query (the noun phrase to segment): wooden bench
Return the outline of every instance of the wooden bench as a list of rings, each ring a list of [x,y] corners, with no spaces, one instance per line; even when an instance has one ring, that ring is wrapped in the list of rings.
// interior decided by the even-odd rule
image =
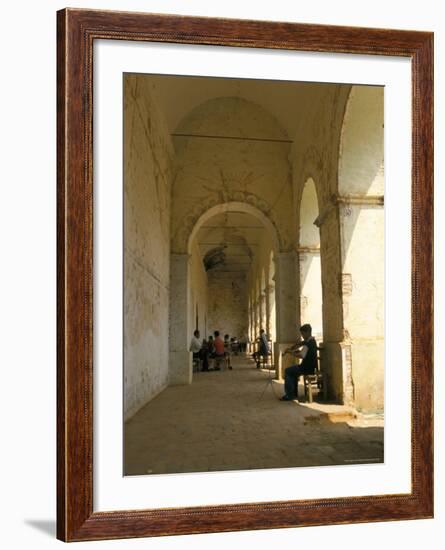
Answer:
[[[273,349],[273,341],[270,339],[268,339],[268,351],[267,355],[260,355],[258,342],[256,342],[255,350],[252,355],[257,365],[262,365],[262,368],[266,368],[269,364],[271,368],[274,366]]]
[[[323,350],[323,348],[317,347],[317,368],[315,373],[306,375],[303,376],[304,388],[304,392],[305,398],[307,402],[312,403],[313,401],[313,387],[317,388],[318,393],[322,392],[324,401],[327,401],[327,377],[325,373],[321,371],[320,364],[320,354]]]
[[[202,371],[202,364],[203,360],[198,357],[194,357],[193,355],[192,362],[192,371],[195,372],[199,372],[201,369]]]

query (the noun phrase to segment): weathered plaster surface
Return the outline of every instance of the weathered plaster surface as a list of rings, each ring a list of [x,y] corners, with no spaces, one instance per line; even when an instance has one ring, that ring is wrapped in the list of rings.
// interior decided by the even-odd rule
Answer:
[[[382,410],[384,405],[384,268],[385,264],[384,249],[384,217],[383,196],[384,190],[383,153],[383,87],[360,87],[354,86],[351,92],[343,123],[339,168],[339,195],[345,197],[339,205],[340,231],[342,258],[343,298],[343,316],[344,328],[351,342],[351,374],[354,387],[354,400],[357,408],[367,410]]]
[[[384,354],[384,210],[382,206],[362,205],[343,205],[341,209],[342,247],[343,257],[343,305],[344,325],[352,343],[352,373],[355,389],[355,400],[359,408],[368,409],[383,409]]]
[[[216,272],[209,272],[208,301],[209,301],[208,310],[208,330],[210,334],[215,330],[219,330],[222,335],[227,334],[231,336],[241,337],[247,330],[248,317],[247,316],[247,293],[245,277],[238,276],[235,278],[229,274]]]
[[[383,87],[365,86],[353,86],[351,91],[346,110],[342,130],[339,160],[339,186],[338,191],[340,195],[383,195],[384,191],[383,163],[384,153],[384,98]]]
[[[189,351],[190,337],[192,332],[191,327],[191,314],[190,257],[188,254],[171,254],[170,275],[169,343],[169,365],[168,380],[170,384],[187,384],[192,382],[192,358]]]
[[[196,242],[194,242],[191,249],[190,266],[190,279],[191,301],[189,325],[190,327],[189,335],[190,339],[194,330],[198,329],[202,337],[208,333],[208,312],[209,308],[208,304],[209,284],[208,277],[204,267],[201,255]]]
[[[172,147],[160,113],[154,100],[152,87],[148,81],[129,75],[125,77],[124,134],[124,156],[125,168],[124,191],[124,374],[125,384],[124,407],[125,419],[129,417],[166,386],[168,379],[168,327],[170,220],[170,191]]]

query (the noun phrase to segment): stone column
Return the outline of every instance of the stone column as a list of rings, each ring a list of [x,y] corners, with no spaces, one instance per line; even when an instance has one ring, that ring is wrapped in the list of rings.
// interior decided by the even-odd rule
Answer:
[[[349,344],[349,349],[345,348],[344,352],[345,368],[350,363],[350,369],[346,368],[345,393],[348,394],[348,386],[352,386],[352,394],[355,406],[362,410],[382,410],[384,405],[384,275],[385,258],[384,235],[384,219],[383,196],[368,196],[351,195],[337,198],[339,213],[342,248],[342,271],[341,276],[343,319],[345,339]]]
[[[170,271],[170,311],[169,334],[169,382],[171,385],[188,384],[192,382],[192,358],[189,349],[189,291],[189,264],[190,256],[187,254],[171,254]]]
[[[252,314],[251,305],[251,301],[249,298],[248,303],[248,329],[247,334],[250,341],[252,329]]]
[[[249,341],[249,345],[247,350],[249,353],[253,352],[253,345],[255,334],[255,314],[253,301],[251,299],[250,304],[250,322]]]
[[[262,304],[261,291],[257,298],[258,316],[257,331],[259,335],[259,331],[261,327],[262,329],[262,319],[263,313],[262,308]]]
[[[260,328],[263,328],[267,333],[267,324],[266,297],[264,291],[262,291],[260,295]]]
[[[269,284],[268,287],[268,294],[270,314],[269,317],[269,332],[271,337],[273,341],[276,341],[276,311],[275,288],[275,284]]]
[[[270,297],[273,290],[273,289],[272,285],[267,285],[265,289],[265,303],[266,317],[265,330],[269,338],[273,337],[272,336],[271,331],[272,333],[271,324],[271,302]]]
[[[294,251],[277,253],[274,258],[275,264],[275,294],[277,319],[276,328],[276,340],[274,347],[275,366],[277,373],[277,377],[281,378],[285,367],[291,363],[291,356],[281,357],[281,354],[284,349],[295,343],[298,338],[297,315],[299,307],[298,307],[296,290],[297,286],[296,267],[296,255]]]
[[[349,383],[351,379],[350,372],[350,362],[344,360],[351,355],[348,351],[349,342],[345,338],[343,323],[343,314],[342,299],[343,291],[341,283],[341,253],[338,205],[333,197],[324,207],[314,223],[320,228],[320,251],[322,286],[323,302],[323,350],[321,354],[321,367],[327,377],[328,383],[328,398],[338,403],[350,404],[353,399],[353,386]]]
[[[328,389],[329,397],[341,403],[352,405],[364,410],[377,410],[383,408],[384,314],[384,213],[382,196],[365,196],[351,195],[343,197],[334,195],[316,220],[321,232],[321,266],[323,285],[323,322],[324,350],[322,354],[322,367],[328,375]]]

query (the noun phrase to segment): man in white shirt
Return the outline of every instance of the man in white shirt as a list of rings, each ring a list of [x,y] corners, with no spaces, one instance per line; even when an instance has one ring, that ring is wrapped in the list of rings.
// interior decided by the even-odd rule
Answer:
[[[199,358],[199,354],[201,350],[202,346],[202,341],[200,338],[200,332],[196,329],[193,336],[191,340],[189,351],[193,352],[194,359]]]

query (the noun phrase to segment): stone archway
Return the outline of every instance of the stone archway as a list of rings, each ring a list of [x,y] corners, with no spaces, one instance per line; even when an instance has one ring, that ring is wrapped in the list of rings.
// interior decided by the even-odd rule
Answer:
[[[188,235],[186,240],[187,244],[187,253],[190,254],[192,242],[201,226],[209,219],[218,214],[229,212],[242,212],[250,215],[258,219],[267,229],[272,240],[274,250],[280,250],[280,242],[279,233],[276,227],[260,206],[264,207],[264,205],[260,204],[252,198],[248,201],[243,202],[239,201],[229,201],[222,203],[218,203],[208,208],[198,216],[186,220],[186,224],[183,229],[183,233]]]
[[[300,216],[298,252],[299,262],[300,311],[300,323],[311,323],[313,334],[318,341],[322,340],[323,330],[321,271],[320,252],[320,232],[315,223],[319,215],[317,192],[314,180],[310,177],[304,185],[300,206]]]
[[[170,384],[177,384],[191,383],[192,373],[190,356],[188,345],[191,335],[190,310],[191,306],[190,287],[191,278],[190,269],[190,257],[194,240],[201,226],[213,217],[222,213],[231,212],[244,213],[254,217],[264,226],[271,240],[275,261],[275,279],[276,291],[275,296],[277,321],[276,325],[277,343],[279,349],[289,345],[295,338],[296,317],[295,266],[295,252],[281,251],[279,235],[275,226],[266,214],[251,204],[235,201],[215,205],[200,215],[191,228],[186,243],[186,253],[171,253],[170,294]],[[255,304],[255,296],[253,296],[252,310],[256,308],[255,321],[261,323],[259,302]],[[258,300],[262,299],[259,294]]]

